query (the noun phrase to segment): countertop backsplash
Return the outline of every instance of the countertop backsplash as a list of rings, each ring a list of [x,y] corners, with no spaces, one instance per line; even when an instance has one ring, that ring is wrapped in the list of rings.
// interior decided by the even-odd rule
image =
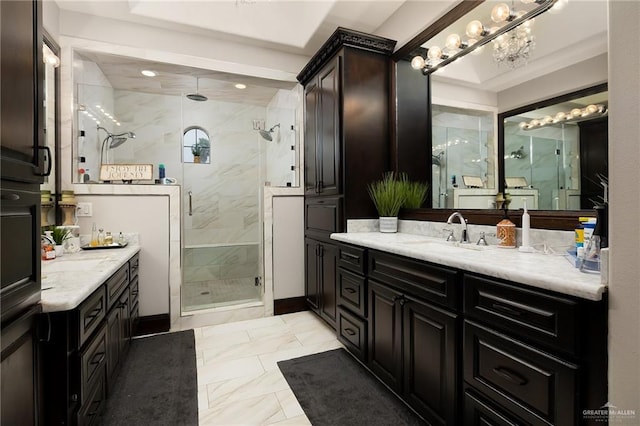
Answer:
[[[573,246],[575,241],[574,231],[564,231],[540,229],[530,228],[530,238],[531,244],[536,250],[543,251],[549,249],[559,252],[563,251]],[[462,228],[458,222],[450,225],[445,222],[439,222],[404,220],[398,220],[398,232],[421,235],[437,238],[446,238],[447,233],[444,229],[453,229],[457,240],[458,239]],[[496,237],[496,226],[478,225],[468,224],[469,240],[474,243],[478,241],[481,232],[485,232],[485,238],[489,245],[497,245],[498,241]],[[352,219],[347,221],[347,232],[374,232],[378,231],[378,219]],[[517,228],[517,245],[521,246],[521,228]]]

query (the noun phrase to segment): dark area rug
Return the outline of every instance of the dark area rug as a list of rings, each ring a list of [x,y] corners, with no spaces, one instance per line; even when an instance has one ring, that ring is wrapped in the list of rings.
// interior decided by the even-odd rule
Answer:
[[[342,348],[290,360],[277,362],[279,367],[312,425],[316,426],[329,425],[353,426],[362,425],[425,425],[424,421],[412,411],[394,394]]]
[[[113,389],[107,400],[107,404],[99,424],[128,426],[135,425],[198,425],[197,378],[194,330],[163,334],[132,340],[130,349],[123,366],[115,381]]]

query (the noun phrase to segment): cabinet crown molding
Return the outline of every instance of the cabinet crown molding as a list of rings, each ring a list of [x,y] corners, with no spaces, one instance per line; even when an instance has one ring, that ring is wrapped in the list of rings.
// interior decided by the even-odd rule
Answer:
[[[342,27],[338,27],[325,43],[321,47],[297,76],[297,80],[304,86],[318,70],[323,67],[330,58],[341,48],[345,46],[353,47],[370,51],[388,56],[392,55],[397,41],[378,36],[347,29]]]

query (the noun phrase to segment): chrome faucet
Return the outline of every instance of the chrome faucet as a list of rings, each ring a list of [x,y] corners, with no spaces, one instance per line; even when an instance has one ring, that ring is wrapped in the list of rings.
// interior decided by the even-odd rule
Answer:
[[[468,234],[467,221],[459,212],[455,212],[451,214],[447,220],[447,224],[452,224],[453,219],[457,217],[462,225],[464,225],[464,229],[462,231],[460,239],[460,242],[464,243],[468,243],[469,241]]]

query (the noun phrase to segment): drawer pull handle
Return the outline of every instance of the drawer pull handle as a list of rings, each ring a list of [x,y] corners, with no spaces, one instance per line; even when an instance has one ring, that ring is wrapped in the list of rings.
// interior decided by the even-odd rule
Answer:
[[[354,336],[356,333],[353,329],[349,328],[345,328],[345,333],[351,336]]]
[[[102,362],[105,357],[105,352],[98,352],[92,357],[89,363],[92,365],[98,365]]]
[[[495,309],[514,316],[519,316],[523,313],[507,306],[496,303],[493,303],[492,307]]]
[[[2,194],[1,199],[7,201],[16,201],[20,200],[20,195],[18,194],[13,193],[9,194]]]
[[[346,287],[345,290],[348,293],[352,293],[350,294],[356,293],[356,290],[350,287]]]
[[[517,373],[505,367],[497,367],[493,369],[494,373],[506,380],[514,384],[521,386],[528,384],[528,380]]]
[[[351,254],[351,253],[342,252],[341,255],[342,259],[346,261],[351,261],[356,260],[356,262],[359,258],[359,256]]]

